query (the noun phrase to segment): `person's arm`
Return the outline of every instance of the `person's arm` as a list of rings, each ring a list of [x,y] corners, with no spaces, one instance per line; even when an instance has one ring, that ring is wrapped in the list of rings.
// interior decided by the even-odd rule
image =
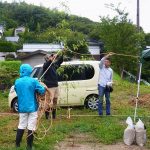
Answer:
[[[59,56],[55,62],[54,62],[56,67],[57,67],[58,69],[63,62],[63,58],[65,57],[63,57],[66,51],[66,49],[63,49],[61,52],[60,56]],[[57,56],[56,55],[56,57],[57,57]]]
[[[111,78],[110,79],[113,84],[113,69],[111,73]]]
[[[36,88],[35,86],[36,93],[37,92],[41,94],[44,94],[46,90],[45,87],[40,84],[38,80],[34,80],[36,81],[36,86],[35,84]]]
[[[106,59],[110,56],[114,54],[112,53],[110,53],[108,54],[102,58],[99,65],[100,69],[102,69],[104,64],[105,59]]]
[[[51,62],[52,61],[48,61],[44,63],[43,67],[43,71],[44,71],[50,66]]]
[[[60,56],[54,63],[57,68],[61,67],[60,66],[63,62],[63,56]]]
[[[106,58],[105,55],[101,60],[99,64],[100,69],[102,69],[103,68],[104,62]]]

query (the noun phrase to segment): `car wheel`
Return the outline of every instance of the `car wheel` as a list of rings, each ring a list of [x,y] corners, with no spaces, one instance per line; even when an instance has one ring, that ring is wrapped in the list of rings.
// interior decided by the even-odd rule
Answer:
[[[92,110],[97,110],[98,108],[98,103],[99,99],[98,101],[98,95],[94,94],[96,95],[91,95],[86,98],[85,104],[86,108],[90,108]]]
[[[13,112],[18,112],[18,103],[16,98],[13,102],[12,106]]]

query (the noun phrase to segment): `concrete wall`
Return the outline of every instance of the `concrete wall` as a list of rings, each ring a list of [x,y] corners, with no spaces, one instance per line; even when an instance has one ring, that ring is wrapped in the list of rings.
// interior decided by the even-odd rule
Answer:
[[[36,65],[43,64],[45,62],[44,57],[46,55],[42,54],[38,54],[34,55],[30,57],[22,59],[21,62],[24,63],[29,64],[33,67]]]

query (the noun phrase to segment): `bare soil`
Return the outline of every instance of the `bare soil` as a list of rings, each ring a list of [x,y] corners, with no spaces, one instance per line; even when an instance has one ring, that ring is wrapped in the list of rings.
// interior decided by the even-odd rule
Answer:
[[[65,139],[64,141],[60,142],[55,146],[55,150],[149,150],[144,147],[139,147],[135,145],[129,146],[128,146],[123,143],[119,143],[111,145],[105,145],[100,143],[94,138],[89,135],[80,133],[79,134],[75,133],[77,134],[72,134]]]
[[[150,94],[146,94],[141,96],[140,95],[138,103],[139,105],[149,107],[150,105]],[[135,105],[136,101],[136,98],[133,98],[133,100],[132,98],[130,102],[129,100],[129,104],[134,105]]]

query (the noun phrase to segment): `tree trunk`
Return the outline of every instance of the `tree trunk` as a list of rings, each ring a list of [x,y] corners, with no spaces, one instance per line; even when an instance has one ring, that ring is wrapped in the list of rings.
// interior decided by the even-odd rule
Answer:
[[[124,66],[121,71],[121,79],[123,79],[124,75]]]

